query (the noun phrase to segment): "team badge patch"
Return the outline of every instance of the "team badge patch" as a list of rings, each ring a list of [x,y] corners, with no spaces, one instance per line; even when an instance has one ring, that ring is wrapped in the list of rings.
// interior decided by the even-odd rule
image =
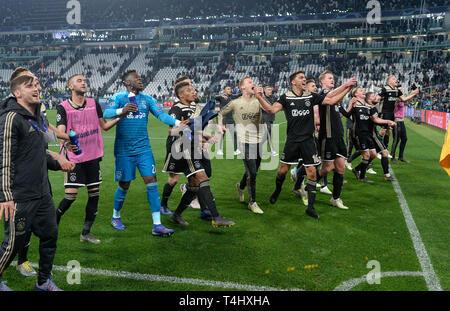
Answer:
[[[76,174],[75,173],[71,173],[69,178],[71,182],[75,182],[76,180]]]

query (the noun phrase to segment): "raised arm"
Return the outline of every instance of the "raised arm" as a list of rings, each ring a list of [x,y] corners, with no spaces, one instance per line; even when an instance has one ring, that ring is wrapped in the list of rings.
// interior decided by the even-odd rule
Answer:
[[[279,102],[276,102],[272,105],[269,104],[263,95],[263,90],[262,86],[258,86],[255,90],[255,95],[259,102],[261,107],[269,114],[275,114],[284,108],[283,107]]]
[[[413,91],[408,95],[407,96],[401,95],[400,98],[403,102],[405,102],[411,99],[416,96],[419,92],[419,89],[416,89]]]
[[[356,78],[352,78],[338,88],[328,93],[324,99],[322,103],[324,105],[334,105],[340,102],[351,89],[352,87],[356,85]]]

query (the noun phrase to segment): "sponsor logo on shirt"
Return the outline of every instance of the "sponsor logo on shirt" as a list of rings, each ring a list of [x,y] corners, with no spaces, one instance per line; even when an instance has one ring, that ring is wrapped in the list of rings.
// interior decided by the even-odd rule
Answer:
[[[310,110],[303,110],[293,109],[292,112],[291,111],[293,117],[300,117],[305,116],[310,114]]]

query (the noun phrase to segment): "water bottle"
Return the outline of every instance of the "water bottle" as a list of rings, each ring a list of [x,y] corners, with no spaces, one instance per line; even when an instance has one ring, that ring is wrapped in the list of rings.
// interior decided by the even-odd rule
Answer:
[[[80,155],[82,152],[81,147],[80,147],[77,134],[72,130],[70,130],[69,137],[72,145],[75,145],[78,149],[77,153],[76,151],[75,154],[76,155]]]
[[[137,111],[133,113],[134,116],[135,114],[135,116],[140,114],[136,98],[136,95],[134,93],[130,92],[128,96],[129,102],[133,104],[135,104],[138,109]]]

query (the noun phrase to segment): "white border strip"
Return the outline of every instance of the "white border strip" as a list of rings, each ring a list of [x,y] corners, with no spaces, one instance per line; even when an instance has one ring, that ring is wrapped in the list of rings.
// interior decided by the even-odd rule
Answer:
[[[333,290],[335,291],[348,291],[357,286],[363,283],[367,282],[366,275],[364,275],[364,276],[346,281],[342,283]],[[404,271],[392,271],[388,272],[380,272],[380,278],[385,277],[411,276],[424,276],[424,272]]]
[[[113,277],[159,282],[165,282],[174,284],[176,283],[183,284],[187,284],[199,286],[207,286],[219,288],[243,290],[246,291],[305,291],[302,289],[294,288],[284,289],[262,286],[249,285],[231,282],[225,282],[209,280],[187,278],[183,278],[159,275],[145,274],[122,271],[114,271],[97,269],[87,268],[81,268],[80,271],[82,274],[97,275],[109,277]],[[58,266],[54,265],[52,270],[59,271],[68,272],[71,270],[64,266]],[[38,264],[31,262],[31,266],[38,268]]]
[[[402,192],[399,184],[397,180],[391,167],[389,169],[390,173],[395,179],[392,183],[400,204],[405,220],[408,229],[410,233],[411,237],[419,262],[420,263],[427,286],[430,291],[441,291],[443,290],[440,284],[439,278],[437,276],[432,265],[430,258],[426,250],[418,229],[415,223],[408,205],[406,200]]]

